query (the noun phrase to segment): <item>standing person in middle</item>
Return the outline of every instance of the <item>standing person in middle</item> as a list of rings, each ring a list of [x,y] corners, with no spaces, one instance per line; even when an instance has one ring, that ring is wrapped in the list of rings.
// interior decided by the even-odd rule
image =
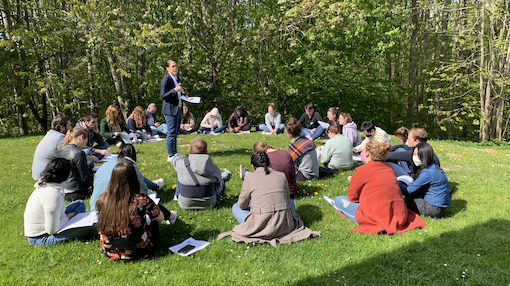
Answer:
[[[317,139],[324,132],[324,128],[317,122],[323,120],[319,113],[315,111],[314,107],[311,103],[305,106],[305,111],[299,119],[298,122],[299,124],[304,126],[302,129],[301,135],[309,137],[313,140]]]
[[[163,101],[162,112],[165,117],[167,126],[167,137],[166,141],[168,158],[167,159],[170,163],[171,157],[178,153],[177,150],[177,135],[179,132],[179,127],[181,120],[181,114],[182,100],[179,98],[185,93],[180,83],[180,79],[178,76],[178,70],[177,61],[170,59],[165,62],[165,74],[161,82],[160,96]]]

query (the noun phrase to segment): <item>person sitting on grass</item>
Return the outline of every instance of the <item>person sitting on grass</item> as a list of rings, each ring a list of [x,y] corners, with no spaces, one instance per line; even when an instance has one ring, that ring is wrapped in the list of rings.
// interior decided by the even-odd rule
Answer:
[[[291,140],[288,146],[288,151],[292,158],[296,169],[296,181],[303,181],[317,179],[319,176],[319,168],[315,146],[309,138],[301,135],[301,126],[295,118],[290,118],[287,122],[285,128],[285,133]]]
[[[207,134],[216,134],[224,132],[224,131],[227,127],[227,125],[223,125],[221,114],[219,112],[218,108],[215,107],[209,112],[205,115],[201,123],[199,128],[202,133]]]
[[[111,179],[112,172],[115,166],[120,162],[126,160],[131,162],[135,168],[139,182],[140,180],[141,187],[140,192],[144,194],[148,194],[148,190],[156,191],[161,189],[164,185],[163,177],[153,181],[152,181],[142,176],[142,175],[136,163],[137,158],[135,149],[133,145],[121,143],[117,151],[117,155],[112,156],[110,160],[102,165],[97,171],[94,176],[94,187],[90,202],[91,210],[95,210],[95,204],[97,199],[106,189]]]
[[[35,189],[27,201],[24,216],[24,234],[27,238],[29,244],[33,246],[53,245],[59,243],[75,238],[83,236],[93,231],[95,227],[76,228],[67,230],[57,234],[67,221],[77,214],[85,212],[86,206],[82,200],[77,200],[66,206],[64,199],[64,190],[61,183],[66,181],[69,177],[71,173],[71,161],[61,158],[57,158],[50,161],[42,173],[39,181],[34,185]]]
[[[319,113],[315,111],[313,104],[307,104],[305,107],[305,111],[299,119],[298,123],[303,126],[301,135],[311,138],[311,140],[314,140],[321,136],[325,129],[318,123],[323,120]]]
[[[111,105],[107,109],[105,113],[106,117],[101,120],[100,125],[100,132],[101,136],[105,139],[108,144],[113,145],[117,144],[118,142],[123,141],[120,136],[121,132],[128,132],[126,125],[122,121],[119,115],[117,106]]]
[[[419,216],[407,208],[403,198],[394,173],[391,167],[384,163],[384,159],[392,145],[375,141],[370,141],[366,145],[362,153],[362,159],[365,164],[355,169],[347,191],[348,195],[336,197],[335,202],[336,207],[338,208],[337,213],[342,217],[350,220],[359,226],[350,230],[363,233],[386,234],[392,234],[396,232],[400,233],[408,231],[414,228],[423,228],[426,224]]]
[[[63,183],[65,194],[65,200],[72,201],[89,198],[92,192],[93,186],[93,180],[92,169],[87,163],[87,159],[84,151],[81,151],[86,147],[87,141],[87,132],[83,129],[74,129],[68,131],[64,139],[64,142],[58,147],[57,158],[64,158],[70,160],[71,164],[71,175],[69,179]]]
[[[338,117],[338,122],[343,126],[342,129],[342,134],[350,139],[352,143],[353,147],[355,147],[361,144],[362,140],[362,139],[357,130],[357,126],[355,122],[353,121],[351,116],[350,113],[345,112],[341,112]]]
[[[340,125],[338,115],[339,117],[339,107],[330,107],[327,111],[327,117],[329,121],[330,122],[328,122],[330,126],[336,126],[338,129],[339,134],[342,134],[343,129],[343,125]],[[325,134],[326,139],[330,139],[326,131]]]
[[[135,108],[127,120],[127,127],[129,131],[135,133],[137,137],[144,140],[151,139],[152,134],[152,130],[147,123],[146,119],[145,110],[140,106],[136,106]]]
[[[151,198],[144,194],[140,193],[140,183],[138,179],[134,165],[129,160],[124,160],[116,165],[112,172],[111,179],[104,193],[100,195],[96,203],[96,207],[98,215],[97,229],[100,235],[100,241],[103,254],[110,260],[135,260],[149,257],[154,254],[159,245],[160,237],[159,226],[165,218],[174,224],[178,214],[174,211],[170,212],[161,205],[156,205]]]
[[[268,108],[268,112],[265,115],[265,124],[261,124],[259,125],[259,129],[266,132],[271,132],[269,133],[275,134],[279,133],[283,131],[285,126],[281,121],[281,114],[275,111],[275,107],[274,103],[271,103]]]
[[[450,205],[450,193],[449,184],[446,175],[439,166],[435,164],[433,158],[434,154],[432,146],[428,143],[422,142],[415,147],[413,153],[413,161],[417,169],[413,175],[414,180],[411,184],[407,185],[405,183],[399,182],[400,187],[405,197],[408,208],[422,215],[440,219],[444,213],[444,209]]]
[[[241,106],[243,105],[240,105],[236,107],[234,111],[231,115],[228,121],[228,127],[230,131],[230,132],[237,133],[249,132],[251,128],[251,126],[249,122],[249,117],[247,111]]]
[[[333,170],[346,170],[351,169],[353,165],[352,150],[352,144],[350,140],[346,137],[340,134],[339,133],[338,127],[334,125],[330,125],[327,129],[326,133],[330,139],[325,144],[321,154],[319,154],[319,158],[326,168]]]
[[[189,108],[183,101],[182,112],[182,117],[179,132],[179,134],[191,134],[197,131],[199,127],[195,125],[195,121],[193,115],[189,110]]]
[[[409,131],[408,129],[404,127],[400,127],[400,128],[396,130],[394,134],[397,139],[403,144],[407,145],[407,141],[409,133]]]
[[[231,176],[231,171],[226,171],[222,173],[217,165],[213,163],[211,156],[207,154],[207,142],[201,137],[196,137],[190,142],[189,153],[188,157],[175,156],[171,158],[171,163],[177,174],[177,179],[175,196],[181,209],[205,209],[214,207],[219,200],[225,187],[225,182],[229,180]]]
[[[239,198],[238,202],[233,206],[233,212],[236,219],[240,224],[231,231],[220,234],[217,239],[232,235],[232,240],[236,242],[255,243],[268,243],[276,248],[278,243],[284,243],[302,240],[312,237],[320,236],[320,233],[311,230],[304,225],[299,215],[291,209],[288,185],[285,175],[282,173],[269,168],[270,161],[266,153],[262,151],[257,151],[252,154],[251,163],[255,171],[245,178]]]
[[[357,152],[358,153],[362,151],[368,142],[372,141],[376,141],[382,143],[388,143],[392,145],[394,145],[393,144],[390,138],[386,132],[372,123],[368,121],[364,121],[360,127],[361,131],[367,136],[365,138],[359,146],[353,147],[353,152]]]

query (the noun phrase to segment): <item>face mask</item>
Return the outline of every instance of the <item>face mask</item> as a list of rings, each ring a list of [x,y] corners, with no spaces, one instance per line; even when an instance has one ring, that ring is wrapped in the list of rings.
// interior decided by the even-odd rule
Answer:
[[[417,156],[413,156],[412,158],[415,165],[419,167],[420,165],[421,167],[422,163],[419,157]]]
[[[370,134],[366,134],[366,137],[370,138],[371,137],[374,135]]]

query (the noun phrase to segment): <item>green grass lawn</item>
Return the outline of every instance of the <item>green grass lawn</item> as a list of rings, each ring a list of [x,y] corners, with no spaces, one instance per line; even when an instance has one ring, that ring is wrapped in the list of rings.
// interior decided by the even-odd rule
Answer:
[[[307,227],[321,232],[321,237],[295,243],[281,245],[276,249],[268,245],[238,244],[226,238],[216,242],[215,235],[231,230],[237,223],[231,212],[231,207],[237,200],[242,183],[239,177],[239,164],[249,166],[252,144],[262,139],[278,149],[285,149],[289,140],[283,135],[265,136],[258,132],[241,135],[228,134],[204,137],[209,145],[209,153],[220,168],[233,171],[232,179],[226,184],[225,198],[215,209],[202,211],[184,211],[172,200],[175,186],[175,172],[166,159],[166,146],[164,142],[145,143],[137,145],[139,169],[149,179],[165,178],[165,187],[158,193],[167,209],[178,210],[179,219],[175,225],[160,225],[162,245],[154,258],[137,262],[110,262],[101,254],[98,236],[92,235],[60,245],[38,248],[29,246],[23,234],[23,214],[26,202],[33,189],[34,182],[30,173],[33,153],[42,136],[35,136],[0,140],[1,166],[0,185],[1,195],[0,264],[0,284],[7,285],[196,285],[391,285],[450,285],[459,283],[473,285],[508,285],[510,281],[510,209],[509,205],[510,151],[508,145],[484,147],[475,143],[431,141],[452,186],[458,187],[444,218],[440,220],[425,218],[427,225],[424,229],[390,236],[353,233],[348,230],[356,225],[337,216],[332,208],[322,197],[344,195],[348,186],[347,177],[353,174],[354,170],[339,172],[329,179],[299,183],[300,191],[295,200],[297,210]],[[170,253],[167,248],[191,236],[211,242],[208,247],[188,257],[182,257]],[[178,151],[188,155],[188,145],[193,136],[179,136]]]

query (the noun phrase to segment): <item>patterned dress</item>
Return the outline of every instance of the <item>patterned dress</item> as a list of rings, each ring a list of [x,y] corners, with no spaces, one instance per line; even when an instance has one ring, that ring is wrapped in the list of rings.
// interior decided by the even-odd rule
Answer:
[[[159,242],[159,226],[155,219],[160,213],[159,207],[145,194],[132,195],[130,209],[130,224],[128,228],[118,234],[118,237],[107,237],[99,232],[101,245],[103,254],[110,260],[131,260],[145,258],[153,254]],[[152,223],[147,225],[146,214]]]

